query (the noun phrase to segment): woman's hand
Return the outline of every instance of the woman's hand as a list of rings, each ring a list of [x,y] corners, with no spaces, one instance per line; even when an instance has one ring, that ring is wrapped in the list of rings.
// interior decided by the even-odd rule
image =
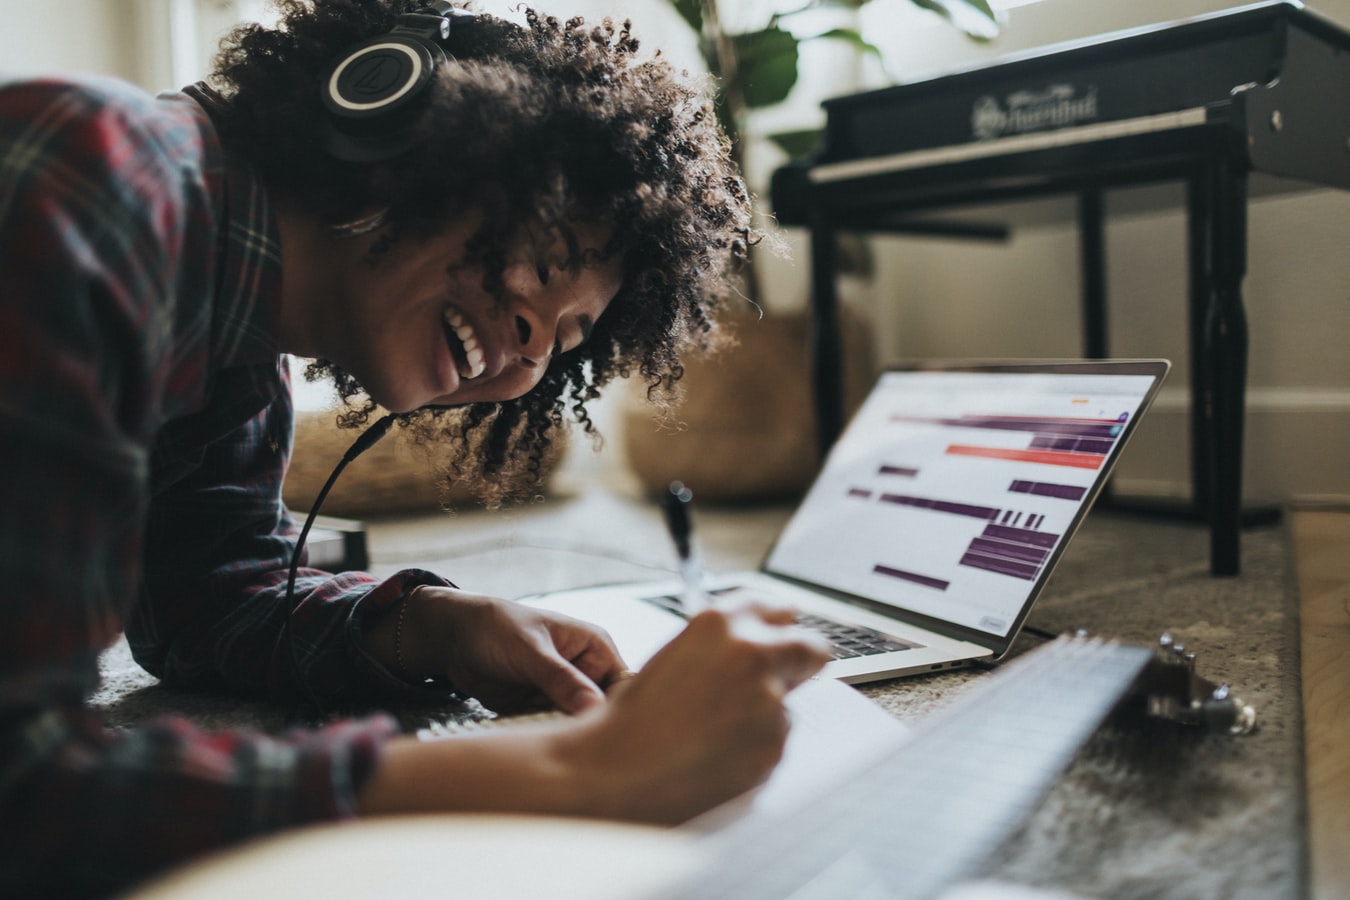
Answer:
[[[490,730],[434,742],[395,740],[360,797],[362,812],[485,811],[581,815],[663,823],[682,822],[762,783],[780,759],[790,724],[782,701],[793,688],[816,673],[831,656],[826,642],[789,625],[792,613],[754,605],[733,611],[707,611],[693,618],[686,629],[647,663],[642,672],[611,690],[609,700],[574,718]],[[608,664],[602,667],[617,677],[622,670]],[[599,685],[605,678],[586,676]]]
[[[607,633],[596,626],[556,613],[450,588],[425,586],[414,589],[402,602],[409,606],[406,610],[393,609],[376,624],[371,636],[371,649],[393,672],[402,669],[412,676],[447,676],[457,689],[471,695],[495,711],[509,712],[553,706],[575,715],[604,700],[604,692],[628,673]]]
[[[783,701],[790,691],[817,673],[832,656],[826,641],[792,626],[796,615],[789,610],[758,604],[730,611],[709,610],[694,617],[685,630],[653,657],[638,675],[614,692],[602,715],[588,717],[562,739],[563,755],[578,769],[606,783],[591,796],[614,805],[589,811],[600,815],[670,823],[681,822],[763,782],[780,759],[790,725]]]

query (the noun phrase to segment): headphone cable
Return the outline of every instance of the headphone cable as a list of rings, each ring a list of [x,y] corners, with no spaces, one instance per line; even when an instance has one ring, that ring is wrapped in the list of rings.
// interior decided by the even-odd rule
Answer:
[[[316,716],[320,719],[325,718],[325,711],[313,689],[303,677],[301,673],[292,622],[295,610],[294,590],[301,553],[321,507],[331,489],[346,466],[373,446],[386,435],[397,419],[397,414],[387,414],[359,436],[336,465],[315,499],[292,552],[288,576],[285,604],[288,611],[286,627],[288,647],[295,677],[301,685],[314,707]]]

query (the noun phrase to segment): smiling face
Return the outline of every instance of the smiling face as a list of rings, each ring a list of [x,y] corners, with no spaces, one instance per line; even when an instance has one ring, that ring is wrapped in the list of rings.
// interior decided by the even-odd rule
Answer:
[[[567,249],[560,237],[544,248],[523,240],[508,254],[499,296],[484,286],[485,265],[473,259],[466,246],[477,230],[478,221],[466,219],[429,240],[395,246],[372,262],[363,253],[369,241],[338,242],[353,244],[330,268],[326,300],[310,305],[310,330],[315,348],[309,355],[323,356],[353,376],[377,404],[397,413],[428,406],[507,401],[521,396],[537,385],[554,355],[579,348],[622,285],[623,273],[621,259],[600,260],[583,266],[569,265]],[[573,229],[583,255],[598,258],[609,232],[596,226]]]

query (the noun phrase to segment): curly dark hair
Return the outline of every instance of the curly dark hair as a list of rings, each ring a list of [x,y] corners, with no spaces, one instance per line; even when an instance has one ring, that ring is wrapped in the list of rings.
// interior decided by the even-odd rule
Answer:
[[[570,225],[582,222],[608,225],[614,237],[604,255],[623,258],[623,285],[584,346],[554,358],[537,388],[515,401],[416,411],[400,416],[400,423],[419,444],[452,446],[445,479],[474,483],[476,496],[491,502],[535,490],[543,460],[569,413],[593,440],[598,436],[585,406],[614,378],[639,376],[658,404],[673,398],[685,350],[715,346],[722,334],[716,314],[735,293],[733,273],[758,237],[750,222],[750,199],[703,83],[675,69],[659,53],[641,60],[630,23],[564,21],[526,9],[524,26],[486,15],[453,32],[410,151],[377,164],[344,162],[322,152],[321,78],[344,48],[392,28],[398,15],[423,6],[415,0],[278,0],[281,18],[276,28],[240,25],[224,40],[210,84],[225,101],[217,119],[223,141],[273,189],[334,226],[376,208],[386,209],[387,244],[428,238],[468,210],[482,211],[485,220],[468,248],[485,267],[485,288],[499,292],[508,247],[527,222],[543,226],[545,244],[559,237],[573,250],[572,265],[582,265]],[[346,405],[340,423],[359,427],[377,410],[351,375],[320,359],[308,375],[332,377]]]

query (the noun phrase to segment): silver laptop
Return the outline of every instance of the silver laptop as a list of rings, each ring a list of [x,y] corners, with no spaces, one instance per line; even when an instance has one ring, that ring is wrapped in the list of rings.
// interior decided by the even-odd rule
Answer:
[[[1062,362],[924,363],[892,367],[883,373],[827,457],[821,471],[757,572],[709,573],[703,581],[713,602],[751,595],[766,596],[796,607],[801,625],[827,633],[835,645],[835,657],[823,674],[856,683],[999,660],[1007,653],[1060,556],[1084,518],[1170,367],[1163,359]],[[523,601],[560,610],[606,627],[629,664],[638,667],[683,627],[680,583],[624,584],[537,596]]]

